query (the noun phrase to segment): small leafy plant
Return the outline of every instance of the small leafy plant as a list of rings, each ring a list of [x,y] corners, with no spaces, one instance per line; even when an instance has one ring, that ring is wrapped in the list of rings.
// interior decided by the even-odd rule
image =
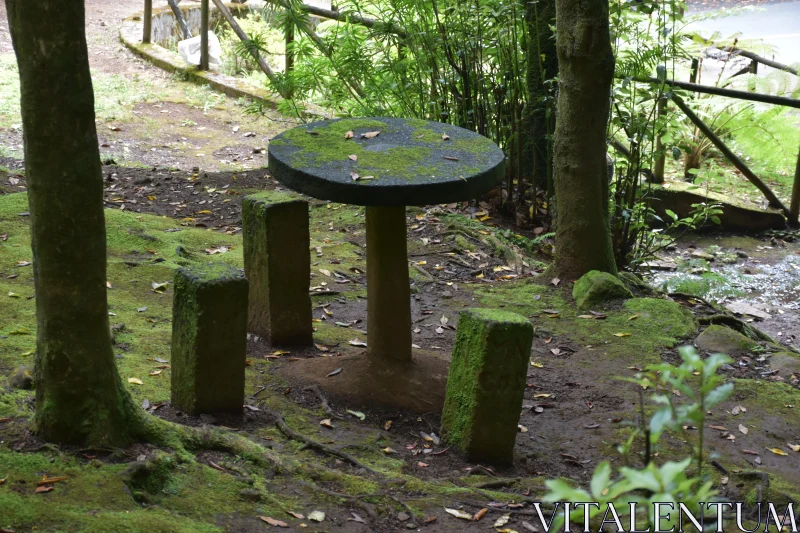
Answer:
[[[687,346],[680,349],[682,364],[676,367],[667,363],[652,365],[634,378],[628,379],[642,390],[656,389],[650,399],[658,407],[648,422],[634,432],[620,450],[623,454],[629,454],[636,437],[644,437],[643,466],[639,468],[621,467],[615,472],[610,463],[605,460],[596,467],[588,490],[575,487],[560,479],[548,480],[545,484],[549,491],[542,500],[546,502],[598,502],[600,507],[588,507],[589,519],[605,519],[609,503],[613,503],[620,516],[629,516],[631,502],[636,502],[639,509],[647,509],[647,516],[638,517],[637,526],[655,524],[656,518],[652,515],[655,502],[682,504],[693,514],[699,513],[701,504],[712,501],[716,493],[709,475],[703,472],[704,460],[703,435],[706,413],[728,397],[733,389],[733,383],[723,383],[724,377],[717,374],[719,368],[731,360],[726,355],[714,354],[703,360],[693,347]],[[660,466],[655,463],[652,451],[667,430],[677,434],[687,445],[688,456],[680,461],[667,461]],[[660,519],[661,528],[677,527],[680,513],[670,513],[669,519]],[[585,510],[578,509],[569,514],[573,523],[583,523]],[[555,532],[564,522],[563,513],[555,517]]]

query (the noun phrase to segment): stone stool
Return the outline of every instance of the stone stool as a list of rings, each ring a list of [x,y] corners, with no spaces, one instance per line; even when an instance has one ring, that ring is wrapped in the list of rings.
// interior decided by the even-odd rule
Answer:
[[[450,369],[442,418],[442,430],[445,441],[465,453],[469,461],[489,463],[498,466],[512,465],[514,447],[522,405],[534,328],[526,317],[511,312],[489,309],[471,309],[460,313]]]
[[[248,327],[250,332],[269,338],[272,345],[305,346],[312,344],[312,315],[309,291],[310,267],[310,244],[308,202],[284,193],[270,192],[244,197],[242,207],[245,273],[250,284]]]
[[[190,414],[221,412],[242,412],[244,400],[247,322],[248,281],[238,269],[225,264],[218,263],[179,269],[175,274],[174,289],[171,361],[171,400],[174,407]]]

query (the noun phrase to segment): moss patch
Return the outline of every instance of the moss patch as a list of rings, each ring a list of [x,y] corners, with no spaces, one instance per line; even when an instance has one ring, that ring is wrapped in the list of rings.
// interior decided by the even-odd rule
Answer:
[[[622,306],[606,310],[607,318],[602,320],[583,319],[577,318],[581,313],[564,296],[564,291],[528,280],[505,283],[494,287],[481,287],[475,291],[475,296],[482,306],[500,307],[532,317],[535,328],[543,334],[550,333],[564,336],[581,345],[602,345],[621,355],[654,361],[660,360],[660,349],[674,347],[680,340],[697,332],[697,324],[691,313],[673,301],[651,298],[635,298],[625,301]],[[557,315],[544,311],[558,311]]]
[[[580,309],[589,309],[610,300],[622,298],[629,298],[633,296],[630,290],[616,277],[609,273],[597,271],[590,271],[580,278],[575,284],[573,290],[573,297]]]

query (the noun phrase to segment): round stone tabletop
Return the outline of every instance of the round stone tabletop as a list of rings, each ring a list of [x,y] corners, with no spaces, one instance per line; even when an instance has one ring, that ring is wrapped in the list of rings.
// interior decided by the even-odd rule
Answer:
[[[370,206],[397,206],[447,203],[475,198],[497,186],[504,175],[504,154],[492,141],[478,134],[459,127],[417,119],[371,118],[323,121],[295,127],[273,138],[269,143],[268,168],[276,179],[289,188],[316,198],[350,204]]]

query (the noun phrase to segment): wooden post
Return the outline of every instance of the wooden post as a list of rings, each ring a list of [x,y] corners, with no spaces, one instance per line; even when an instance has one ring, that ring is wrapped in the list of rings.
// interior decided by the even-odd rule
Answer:
[[[656,144],[655,149],[657,153],[654,163],[653,176],[653,183],[664,183],[665,155],[663,152],[664,148],[662,140],[662,135],[658,134],[656,138]],[[657,105],[657,116],[661,117],[665,115],[665,97],[663,96],[659,98]]]
[[[208,40],[209,22],[209,0],[201,0],[201,24],[200,28],[201,44],[201,55],[200,70],[208,70],[209,66]]]
[[[798,215],[800,215],[800,151],[798,151],[798,155],[793,187],[790,210],[790,215],[789,219],[790,223],[797,225],[798,223]]]
[[[143,34],[142,43],[151,43],[152,25],[152,0],[144,0],[143,27]]]
[[[787,218],[791,217],[790,210],[780,201],[772,190],[746,166],[744,162],[729,149],[722,141],[684,102],[679,96],[673,94],[672,99],[681,110],[714,145],[734,166],[738,170],[763,193],[770,206],[781,210]]]

